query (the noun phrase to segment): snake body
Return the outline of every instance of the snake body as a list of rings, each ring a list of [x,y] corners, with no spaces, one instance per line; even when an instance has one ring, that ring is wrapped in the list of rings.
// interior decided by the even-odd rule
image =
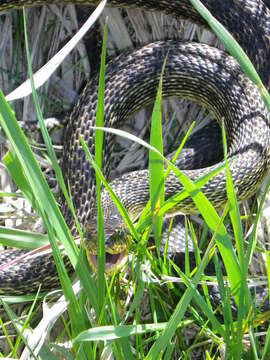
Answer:
[[[164,75],[163,92],[164,97],[178,96],[197,101],[211,111],[220,122],[224,120],[228,145],[228,157],[230,161],[230,170],[239,201],[245,199],[255,193],[267,170],[270,158],[269,149],[270,133],[269,114],[262,101],[257,88],[242,72],[235,60],[224,52],[203,44],[169,41],[150,44],[133,52],[121,55],[106,66],[105,104],[104,127],[120,127],[131,114],[154,100],[164,58],[168,54]],[[83,137],[92,155],[94,155],[94,131],[97,100],[98,77],[94,77],[85,88],[77,104],[71,113],[65,137],[62,167],[65,180],[69,184],[76,214],[85,234],[91,233],[91,238],[86,237],[86,246],[95,252],[96,244],[94,235],[96,226],[95,205],[95,174],[80,145],[80,136]],[[204,4],[228,29],[242,46],[252,60],[265,86],[269,88],[270,28],[270,13],[265,2],[252,0],[223,1],[219,0],[204,0]],[[44,282],[45,271],[52,271],[49,262],[45,262],[41,275],[36,272],[33,280],[33,269],[38,262],[23,261],[18,265],[3,266],[11,257],[11,251],[5,251],[0,258],[0,292],[24,292],[27,287],[31,286],[33,292],[37,283]],[[133,219],[149,199],[148,178],[148,171],[128,173],[110,184]],[[120,1],[112,0],[109,5],[139,7],[144,9],[161,11],[191,19],[200,24],[205,24],[187,0],[171,1],[132,0]],[[104,190],[102,194],[107,250],[113,253],[122,251],[122,244],[112,243],[111,236],[116,230],[123,228],[123,222],[107,193]],[[226,173],[222,171],[201,188],[215,207],[219,207],[226,202]],[[200,164],[190,167],[180,158],[177,165],[183,169],[190,179],[194,180],[214,169],[218,164],[200,168]],[[103,162],[105,175],[109,177],[111,158],[112,137],[106,134],[104,140]],[[165,185],[167,198],[180,191],[182,187],[173,174],[169,174]],[[0,1],[0,9],[44,3],[41,1]],[[189,197],[176,206],[173,211],[190,213],[196,210],[192,201]],[[62,211],[70,227],[75,228],[67,205],[63,202]],[[19,265],[22,270],[15,291],[14,280]],[[72,3],[96,3],[81,0]],[[54,3],[59,1],[49,1],[45,3]],[[60,1],[65,4],[70,1]]]

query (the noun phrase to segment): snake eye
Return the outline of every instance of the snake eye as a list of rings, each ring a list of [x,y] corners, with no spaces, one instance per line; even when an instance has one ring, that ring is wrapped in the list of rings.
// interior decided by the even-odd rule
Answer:
[[[90,229],[86,229],[84,233],[84,236],[85,240],[90,241],[91,240],[93,236],[92,235],[92,231],[91,233]]]
[[[119,229],[118,235],[121,240],[125,240],[126,236],[127,236],[127,232],[121,229],[120,231]]]

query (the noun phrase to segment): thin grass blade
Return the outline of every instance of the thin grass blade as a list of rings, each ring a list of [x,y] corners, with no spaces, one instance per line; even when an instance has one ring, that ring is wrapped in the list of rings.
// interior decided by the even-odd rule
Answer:
[[[164,201],[165,196],[164,183],[164,170],[163,161],[157,153],[150,150],[149,153],[149,187],[151,208],[153,216],[153,226],[155,242],[158,254],[160,253],[160,243],[162,228],[162,215],[159,214],[159,210],[162,205]],[[166,64],[167,56],[166,57],[162,67],[157,94],[152,114],[151,126],[150,139],[150,144],[158,150],[160,154],[163,154],[163,141],[162,136],[161,113],[162,89],[162,84],[163,76]]]
[[[97,211],[97,236],[98,266],[97,270],[98,274],[98,300],[100,309],[102,308],[104,300],[105,294],[104,276],[105,270],[105,241],[104,234],[103,215],[101,203],[101,181],[98,175],[96,173],[96,189]],[[106,18],[104,29],[103,38],[101,60],[99,76],[98,95],[97,109],[96,118],[96,125],[101,127],[103,126],[104,108],[105,75],[106,49],[106,43],[108,23],[108,19]],[[102,159],[103,137],[103,131],[95,131],[95,161],[98,167],[102,170]]]
[[[23,230],[16,229],[0,226],[0,244],[11,247],[26,249],[34,249],[41,246],[48,245],[49,241],[48,236],[43,234],[36,233]]]
[[[206,21],[210,27],[216,34],[223,43],[232,56],[236,59],[247,76],[257,85],[263,99],[269,111],[270,111],[270,98],[269,94],[256,71],[256,70],[249,58],[245,53],[242,48],[233,37],[219,21],[215,19],[209,10],[203,5],[201,1],[197,0],[190,0],[190,1],[194,7]]]

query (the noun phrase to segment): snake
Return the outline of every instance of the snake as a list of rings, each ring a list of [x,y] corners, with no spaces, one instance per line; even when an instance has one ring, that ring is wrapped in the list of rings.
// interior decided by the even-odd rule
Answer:
[[[120,128],[131,115],[142,107],[154,102],[163,64],[166,56],[166,64],[163,77],[163,97],[180,97],[197,102],[207,108],[215,117],[220,125],[223,120],[226,133],[229,168],[239,202],[255,194],[266,175],[270,158],[270,131],[269,114],[261,98],[258,88],[243,73],[238,63],[226,52],[201,43],[169,40],[152,43],[130,52],[123,53],[107,64],[104,101],[104,127]],[[75,212],[84,235],[84,244],[93,262],[96,255],[96,183],[95,172],[88,160],[81,145],[80,136],[84,139],[90,152],[94,156],[94,130],[97,105],[98,75],[95,75],[87,84],[70,114],[65,132],[63,155],[61,163],[64,178],[69,187]],[[239,43],[252,61],[265,87],[270,89],[270,21],[269,0],[202,0],[204,5],[230,32]],[[57,277],[56,270],[52,263],[52,256],[35,256],[31,259],[25,258],[25,251],[8,249],[0,252],[0,294],[17,294],[35,291],[41,283],[41,290],[51,289]],[[109,183],[111,188],[119,198],[134,222],[149,199],[149,174],[147,170],[125,174]],[[107,261],[115,264],[122,259],[127,250],[127,242],[120,236],[114,236],[115,232],[120,234],[125,225],[107,191],[103,188],[101,197],[103,210]],[[158,11],[187,19],[206,27],[207,25],[188,0],[112,0],[106,5],[120,7],[132,7],[150,11]],[[198,138],[189,141],[196,144],[193,156],[181,156],[177,161],[177,165],[189,179],[194,181],[220,166],[222,158],[216,164],[208,163],[209,155],[214,152],[216,137],[212,135],[212,141],[206,140],[204,136],[200,142]],[[217,209],[222,207],[226,202],[226,173],[223,169],[200,188]],[[103,148],[103,175],[109,178],[111,172],[113,137],[105,132]],[[170,172],[165,183],[165,199],[169,198],[180,192],[183,188],[174,174]],[[25,0],[0,1],[0,10],[44,4],[44,1]],[[180,212],[186,214],[197,212],[191,197],[174,205],[170,215]],[[60,208],[72,232],[75,233],[74,221],[67,204],[63,202]],[[93,0],[61,1],[46,1],[46,4],[59,3],[89,4],[97,6],[98,2]],[[179,240],[172,241],[176,252]]]

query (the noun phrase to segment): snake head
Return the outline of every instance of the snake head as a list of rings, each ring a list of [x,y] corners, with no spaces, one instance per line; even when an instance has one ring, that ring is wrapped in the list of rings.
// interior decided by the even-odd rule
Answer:
[[[108,222],[107,220],[104,227],[105,237],[105,252],[106,250],[105,268],[106,272],[111,272],[115,267],[121,268],[126,261],[127,254],[129,245],[131,241],[131,236],[126,229],[127,228],[122,227],[112,230],[112,226],[108,227]],[[88,262],[95,272],[97,268],[97,232],[96,227],[88,226],[84,233],[83,240],[83,244],[87,254]]]

